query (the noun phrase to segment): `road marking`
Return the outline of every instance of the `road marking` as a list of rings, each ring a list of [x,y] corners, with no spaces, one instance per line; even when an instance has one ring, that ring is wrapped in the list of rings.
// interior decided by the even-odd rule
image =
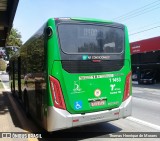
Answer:
[[[131,116],[126,118],[126,119],[130,120],[143,125],[147,126],[160,131],[160,126],[147,122],[133,117]]]

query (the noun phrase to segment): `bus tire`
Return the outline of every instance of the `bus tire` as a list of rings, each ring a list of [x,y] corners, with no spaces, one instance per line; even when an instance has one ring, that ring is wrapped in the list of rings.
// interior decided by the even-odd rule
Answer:
[[[24,105],[25,111],[27,118],[30,118],[29,105],[28,97],[26,92],[25,91],[24,98]]]
[[[15,91],[14,91],[12,83],[11,84],[11,92],[13,96],[14,98],[15,96]]]

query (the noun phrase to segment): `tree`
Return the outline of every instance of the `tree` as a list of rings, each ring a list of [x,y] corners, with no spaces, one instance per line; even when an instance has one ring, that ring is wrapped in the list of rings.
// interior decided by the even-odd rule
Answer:
[[[12,28],[8,37],[6,41],[6,47],[1,47],[0,50],[0,71],[4,71],[6,67],[6,62],[3,60],[9,60],[12,55],[18,50],[18,47],[19,49],[22,45],[21,35],[19,31],[18,33],[18,30],[14,28]]]
[[[18,33],[18,30],[14,28],[12,28],[8,37],[6,41],[6,46],[5,51],[6,49],[5,53],[6,51],[6,56],[3,58],[6,58],[8,60],[18,49],[19,48],[22,46],[22,42],[21,37],[22,37],[20,33],[19,31]]]
[[[14,28],[12,28],[6,42],[6,46],[16,46],[21,47],[22,43],[20,31],[19,33],[18,30]]]

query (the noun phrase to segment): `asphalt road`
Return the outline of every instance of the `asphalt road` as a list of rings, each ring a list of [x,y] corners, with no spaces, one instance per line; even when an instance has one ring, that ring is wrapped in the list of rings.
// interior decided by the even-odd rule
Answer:
[[[153,124],[158,125],[160,126],[160,84],[150,85],[143,85],[133,84],[133,101],[132,112],[132,116],[137,118],[148,122]]]
[[[64,140],[72,140],[67,138],[68,137],[75,137],[71,139],[73,140],[90,140],[94,141],[101,140],[99,141],[112,140],[117,141],[121,140],[125,140],[127,141],[131,139],[125,138],[105,138],[109,135],[121,132],[160,132],[160,109],[159,111],[160,105],[160,84],[152,85],[141,85],[133,84],[133,103],[132,116],[128,118],[109,122],[86,126],[78,127],[52,133],[47,133],[46,136],[51,138],[47,139],[48,140],[53,140],[52,137],[55,137],[56,135],[60,135],[60,137],[67,136]],[[14,110],[12,113],[16,114],[17,118],[17,123],[15,119],[14,120],[14,124],[13,123],[9,123],[7,124],[12,124],[16,126],[25,131],[32,132],[37,131],[40,129],[36,126],[33,127],[34,123],[34,121],[27,119],[24,113],[23,109],[11,95],[9,92],[5,95],[8,95],[8,99],[10,99],[12,105],[14,105],[12,110]],[[6,74],[1,74],[0,77],[6,88],[7,90],[9,86],[8,81],[8,75]],[[46,140],[46,139],[37,139],[40,141],[46,141]],[[146,141],[146,138],[142,138],[139,140],[143,140]],[[153,140],[152,138],[147,138],[147,140]],[[154,140],[158,140],[160,140],[155,138]],[[16,124],[19,123],[20,125]]]

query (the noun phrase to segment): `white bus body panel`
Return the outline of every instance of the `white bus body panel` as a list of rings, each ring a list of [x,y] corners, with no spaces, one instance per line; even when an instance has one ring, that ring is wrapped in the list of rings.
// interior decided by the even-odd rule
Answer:
[[[132,109],[132,97],[131,95],[128,99],[123,102],[122,103],[118,108],[115,108],[111,110],[107,110],[103,111],[89,113],[83,114],[70,114],[68,111],[56,108],[53,106],[49,106],[48,109],[47,124],[47,128],[46,130],[50,132],[58,130],[65,129],[73,127],[80,126],[84,125],[97,123],[110,121],[115,120],[122,118],[124,118],[131,115]]]

